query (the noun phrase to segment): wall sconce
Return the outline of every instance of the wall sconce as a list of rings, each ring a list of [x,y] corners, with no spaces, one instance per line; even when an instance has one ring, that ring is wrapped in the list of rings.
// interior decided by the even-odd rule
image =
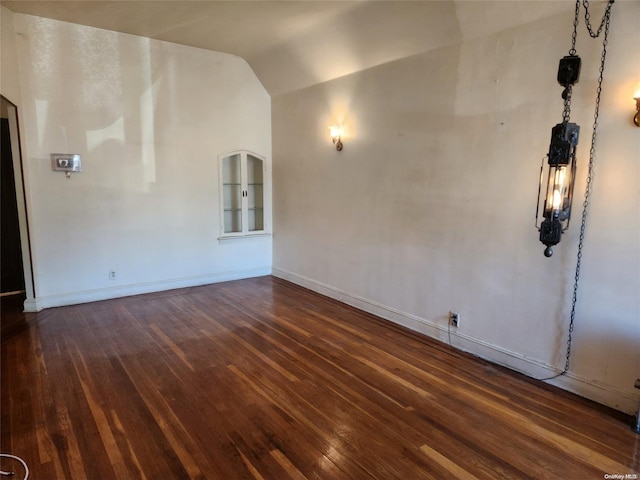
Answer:
[[[634,95],[634,99],[636,103],[636,112],[633,118],[633,123],[634,123],[636,127],[640,127],[640,89],[638,89]]]
[[[336,148],[337,151],[341,151],[343,148],[343,144],[341,141],[341,137],[343,133],[343,128],[340,126],[334,125],[328,127],[330,131],[330,134],[333,144],[335,144]]]

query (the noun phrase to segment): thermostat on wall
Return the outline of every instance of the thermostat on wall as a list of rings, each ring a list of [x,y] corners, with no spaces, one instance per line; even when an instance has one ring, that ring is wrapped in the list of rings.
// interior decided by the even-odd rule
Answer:
[[[52,164],[52,171],[75,172],[82,172],[82,162],[81,155],[77,154],[63,154],[55,153],[51,154]]]

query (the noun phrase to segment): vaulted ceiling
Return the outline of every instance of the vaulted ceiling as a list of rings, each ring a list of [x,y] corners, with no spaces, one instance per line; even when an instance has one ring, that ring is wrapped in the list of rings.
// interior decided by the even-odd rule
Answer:
[[[246,1],[241,0],[219,1],[60,1],[2,0],[1,4],[13,11],[126,33],[237,55],[247,61],[272,97],[378,65],[478,36],[492,33],[572,9],[574,2],[570,0],[549,1],[417,0],[334,1],[330,0]]]

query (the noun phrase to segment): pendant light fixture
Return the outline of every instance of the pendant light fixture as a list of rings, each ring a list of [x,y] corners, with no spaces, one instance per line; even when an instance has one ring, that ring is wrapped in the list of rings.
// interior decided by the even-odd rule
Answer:
[[[577,124],[570,122],[571,102],[573,87],[579,80],[581,68],[581,60],[576,51],[577,28],[579,19],[580,0],[576,1],[571,48],[568,55],[563,57],[559,63],[557,81],[563,88],[562,96],[564,103],[562,122],[553,127],[548,153],[542,162],[536,212],[536,227],[539,232],[539,239],[547,247],[544,252],[546,257],[551,257],[553,253],[552,247],[559,243],[570,222],[576,172],[576,149],[578,144],[580,128]],[[604,27],[605,31],[598,84],[595,115],[590,155],[589,172],[585,197],[585,208],[590,194],[591,171],[593,164],[596,131],[607,44],[611,10],[614,0],[609,0],[599,28],[595,33],[590,23],[589,1],[583,0],[585,12],[585,23],[592,38],[598,38]]]

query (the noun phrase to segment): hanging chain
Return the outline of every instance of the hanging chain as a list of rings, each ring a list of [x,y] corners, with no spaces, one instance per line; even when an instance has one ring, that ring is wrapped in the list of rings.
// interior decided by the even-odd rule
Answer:
[[[607,8],[596,37],[594,37],[590,27],[588,28],[593,39],[599,36],[604,24],[605,31],[599,73],[593,124],[588,169],[584,199],[579,240],[571,309],[569,331],[567,346],[566,361],[564,370],[565,374],[569,370],[570,357],[577,299],[577,295],[584,241],[589,202],[592,189],[592,185],[595,162],[595,153],[601,96],[603,79],[607,49],[609,28],[610,24],[610,12],[613,1],[610,1]],[[585,6],[585,22],[589,25],[588,16],[588,1],[584,0]]]
[[[572,89],[573,85],[567,85],[564,90],[562,96],[564,100],[563,111],[562,117],[563,123],[568,123],[570,119],[571,107]]]
[[[610,15],[610,11],[615,0],[609,0],[608,4],[598,29],[594,34],[594,32],[590,22],[589,1],[587,0],[583,0],[583,4],[585,9],[585,23],[587,27],[589,33],[592,38],[598,38],[602,31],[604,26],[607,25],[608,26]],[[605,38],[607,33],[605,28]]]
[[[562,117],[563,123],[568,123],[570,119],[571,108],[572,86],[573,85],[569,85],[565,87],[562,95],[564,100],[563,112]]]
[[[564,101],[563,107],[563,111],[562,115],[563,123],[568,123],[570,119],[571,104],[572,90],[573,85],[570,84],[566,86],[563,92],[562,97]],[[571,48],[569,51],[569,55],[574,56],[576,55],[576,51],[577,29],[579,21],[580,0],[576,0],[575,11],[572,36],[571,43]]]
[[[594,32],[591,22],[591,14],[589,10],[589,0],[582,0],[585,11],[585,24],[589,33],[592,38],[598,38],[602,32],[603,28],[608,25],[609,22],[611,9],[615,0],[609,0],[601,21],[597,31]],[[580,0],[576,0],[572,34],[571,41],[571,47],[569,51],[569,55],[576,56],[577,29],[579,22]],[[562,115],[563,123],[568,123],[570,119],[572,89],[573,85],[567,85],[562,96],[564,100],[563,111]],[[605,37],[607,33],[605,30]]]
[[[603,44],[596,95],[595,107],[588,167],[582,214],[576,265],[571,306],[570,319],[567,342],[566,359],[565,365],[562,372],[554,376],[542,379],[540,380],[550,380],[566,374],[569,370],[577,300],[581,266],[588,210],[592,188],[595,160],[595,152],[602,86],[604,75],[605,63],[607,50],[611,7],[615,0],[610,0],[599,29],[595,37],[589,24],[588,9],[588,1],[584,0],[585,8],[585,20],[592,38],[597,38],[604,26],[604,33]]]
[[[579,23],[579,18],[580,0],[576,0],[575,11],[572,36],[571,48],[568,55],[576,55],[576,49],[577,31],[577,27]]]

